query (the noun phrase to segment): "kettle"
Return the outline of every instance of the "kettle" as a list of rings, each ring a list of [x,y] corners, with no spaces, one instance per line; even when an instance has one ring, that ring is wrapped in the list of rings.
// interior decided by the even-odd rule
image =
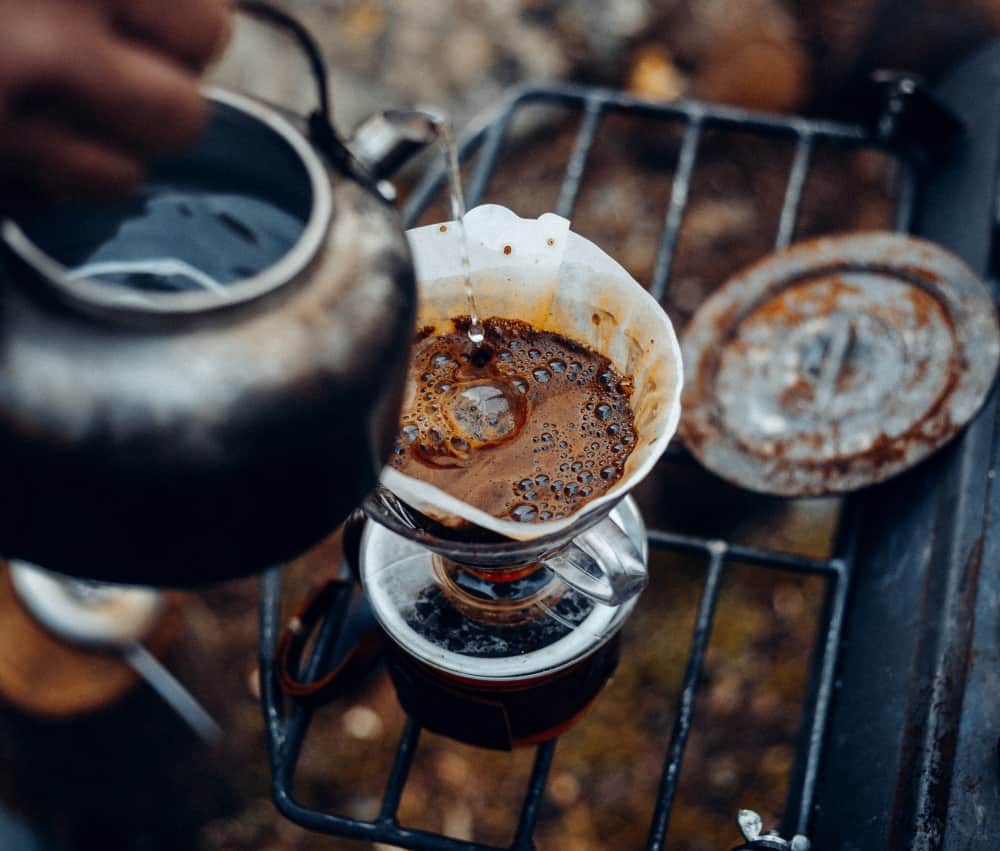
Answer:
[[[303,126],[255,99],[209,88],[210,121],[202,137],[192,147],[153,164],[139,194],[113,207],[66,205],[0,223],[0,553],[71,575],[137,584],[187,586],[253,573],[304,551],[335,528],[373,487],[396,432],[415,313],[414,272],[401,220],[376,178],[428,139],[376,119],[352,153],[330,126],[323,64],[314,41],[293,20],[259,2],[243,6],[290,28],[308,54],[319,85],[320,107]]]

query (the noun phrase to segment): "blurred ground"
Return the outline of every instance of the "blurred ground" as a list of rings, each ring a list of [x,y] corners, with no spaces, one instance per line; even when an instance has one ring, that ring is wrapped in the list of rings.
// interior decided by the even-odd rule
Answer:
[[[999,0],[819,0],[697,0],[616,0],[612,3],[572,0],[279,0],[278,4],[297,16],[318,36],[329,62],[336,116],[342,128],[349,128],[375,109],[425,102],[450,108],[459,127],[494,101],[507,86],[528,80],[562,78],[626,88],[653,99],[688,96],[771,110],[841,107],[843,97],[872,67],[889,66],[917,69],[930,77],[1000,28]],[[288,105],[308,106],[310,95],[303,66],[292,58],[295,51],[245,21],[218,77]]]
[[[285,0],[318,35],[331,62],[337,118],[345,128],[379,107],[419,102],[447,104],[460,128],[515,82],[560,77],[619,85],[653,98],[694,94],[766,108],[820,108],[876,56],[910,56],[929,71],[987,33],[984,26],[1000,16],[994,3],[912,4],[884,40],[869,38],[893,3],[685,2],[504,0],[463,2]],[[277,816],[271,801],[255,682],[258,587],[249,579],[185,597],[178,640],[166,660],[223,724],[227,735],[220,749],[208,752],[142,687],[114,708],[73,723],[33,721],[10,709],[0,712],[0,797],[77,849],[156,851],[348,851],[371,846],[309,834]],[[743,805],[759,810],[768,826],[780,816],[794,754],[801,703],[824,589],[823,582],[734,565],[727,576],[670,830],[669,847],[681,851],[715,851],[736,845],[735,813]],[[540,820],[539,851],[640,848],[644,840],[682,676],[705,565],[659,554],[651,565],[652,581],[625,631],[620,671],[584,720],[560,740]],[[784,143],[709,133],[703,143],[667,305],[678,325],[731,272],[770,250],[792,152]],[[603,125],[574,218],[574,227],[623,262],[641,283],[649,281],[677,154],[677,132],[614,116]],[[663,465],[638,493],[648,523],[816,555],[828,553],[838,506],[831,502],[790,503],[756,498],[724,485],[689,464]],[[376,673],[360,692],[319,711],[303,755],[296,789],[304,801],[327,811],[365,818],[374,816],[403,719],[384,673]],[[532,754],[492,754],[424,735],[400,811],[402,823],[494,843],[509,843]],[[888,224],[892,169],[881,155],[819,147],[798,228],[799,236]],[[552,208],[574,136],[576,118],[553,116],[515,139],[486,198],[530,216]],[[310,106],[307,78],[292,49],[257,28],[245,25],[215,78],[299,109]],[[296,566],[288,597],[294,601],[311,579],[330,568],[330,553],[318,552]],[[928,28],[938,11],[947,11],[948,27]],[[440,204],[426,220],[443,216]]]

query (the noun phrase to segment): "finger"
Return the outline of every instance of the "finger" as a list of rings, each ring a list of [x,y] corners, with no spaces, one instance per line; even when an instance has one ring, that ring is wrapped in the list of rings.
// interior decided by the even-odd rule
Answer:
[[[176,64],[158,55],[130,44],[91,33],[89,38],[82,35],[73,46],[73,52],[43,58],[41,67],[26,85],[14,108],[22,114],[61,114],[70,116],[75,124],[87,134],[101,138],[145,156],[162,153],[193,141],[201,131],[207,119],[208,107],[193,77]]]
[[[232,4],[227,0],[117,0],[114,5],[115,22],[120,29],[139,40],[154,46],[184,64],[199,70],[203,68],[214,58],[228,39]]]
[[[17,133],[5,138],[0,149],[0,185],[5,187],[7,197],[21,205],[79,198],[110,199],[121,197],[136,189],[143,177],[143,170],[139,161],[129,153],[109,146],[100,141],[80,136],[69,128],[50,121],[40,119],[19,125]]]

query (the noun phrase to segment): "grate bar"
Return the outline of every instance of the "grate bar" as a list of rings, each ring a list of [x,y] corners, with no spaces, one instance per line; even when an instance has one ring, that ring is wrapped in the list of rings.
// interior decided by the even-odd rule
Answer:
[[[820,764],[830,707],[835,689],[835,671],[850,585],[847,562],[842,562],[845,566],[843,575],[834,577],[826,599],[827,614],[821,621],[824,625],[818,636],[817,659],[813,659],[812,668],[819,671],[813,677],[812,694],[803,709],[803,724],[808,720],[808,726],[803,730],[805,758],[798,782],[792,781],[785,810],[785,833],[791,834],[808,832],[813,809]]]
[[[838,560],[821,560],[778,551],[766,550],[683,534],[652,529],[647,533],[650,544],[654,547],[709,554],[720,546],[725,546],[730,559],[761,566],[804,573],[839,574],[843,572],[843,562]]]
[[[775,249],[780,250],[788,247],[793,239],[806,180],[810,165],[813,146],[812,135],[807,131],[803,131],[798,140],[783,202],[777,235],[775,241]]]
[[[556,740],[551,740],[538,747],[527,791],[523,803],[516,835],[511,847],[514,851],[527,850],[534,848],[532,838],[537,821],[542,796],[555,751]]]
[[[672,184],[671,195],[659,252],[655,263],[649,291],[657,301],[662,301],[669,279],[675,251],[684,214],[686,208],[702,130],[701,118],[695,118],[688,125],[685,131]]]
[[[470,209],[480,204],[495,170],[507,136],[509,127],[513,119],[513,113],[508,113],[502,120],[492,125],[486,134],[484,143],[478,157],[472,177],[465,189],[466,208]]]
[[[691,123],[700,122],[708,126],[731,130],[748,131],[771,136],[798,137],[806,127],[815,138],[850,143],[871,145],[872,141],[867,131],[859,125],[820,119],[804,120],[800,117],[766,113],[753,110],[691,100],[680,100],[668,102],[645,100],[618,90],[570,83],[529,84],[514,90],[509,101],[500,111],[515,111],[523,105],[540,102],[555,103],[579,107],[594,99],[601,101],[607,110],[625,112],[655,118]]]
[[[275,671],[275,659],[279,630],[282,567],[278,566],[265,571],[261,579],[260,636],[258,661],[265,731],[269,760],[273,769],[278,765],[284,744],[283,718]]]
[[[647,845],[648,851],[661,851],[667,832],[671,811],[679,780],[686,743],[691,729],[696,698],[703,672],[712,625],[721,587],[727,550],[725,543],[715,542],[711,545],[709,565],[696,619],[689,655],[667,754],[667,761],[661,779]]]
[[[602,101],[596,97],[587,100],[583,117],[566,170],[556,207],[557,214],[567,219],[571,218],[576,202],[587,161],[598,131],[603,111]]]
[[[916,204],[917,180],[913,164],[901,157],[895,160],[897,190],[893,226],[896,231],[902,233],[908,233],[912,230],[914,213]]]
[[[413,760],[416,752],[421,728],[411,718],[407,717],[405,727],[398,746],[395,759],[385,790],[379,816],[380,821],[394,822]]]

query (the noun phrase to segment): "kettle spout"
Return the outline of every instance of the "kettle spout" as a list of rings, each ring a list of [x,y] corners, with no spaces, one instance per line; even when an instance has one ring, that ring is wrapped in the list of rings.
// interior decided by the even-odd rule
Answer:
[[[384,111],[373,115],[360,124],[347,142],[347,146],[375,180],[381,180],[390,177],[409,160],[429,144],[438,140],[446,130],[447,125],[444,117],[431,111],[412,109]]]

